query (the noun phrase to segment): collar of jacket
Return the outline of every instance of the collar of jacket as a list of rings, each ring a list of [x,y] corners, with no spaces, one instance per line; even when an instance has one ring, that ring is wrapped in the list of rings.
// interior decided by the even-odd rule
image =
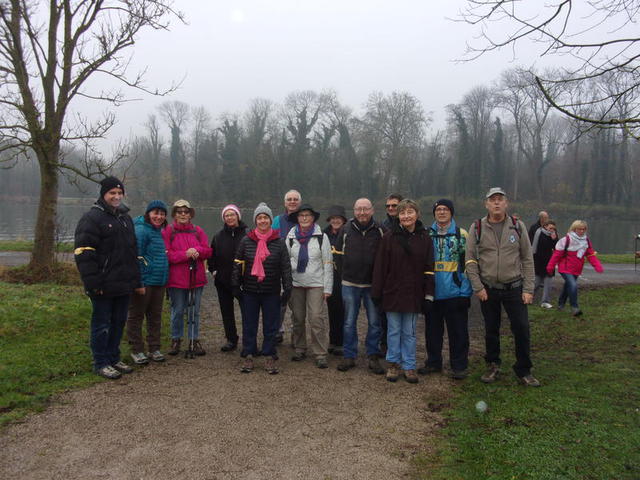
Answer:
[[[410,232],[403,227],[398,223],[393,225],[392,231],[393,235],[399,235],[408,236],[418,234],[423,230],[425,230],[424,226],[420,220],[416,221],[414,232]]]
[[[121,204],[118,208],[114,209],[105,203],[103,198],[99,198],[94,204],[93,207],[115,216],[119,216],[128,213],[130,209],[125,205]]]
[[[455,233],[456,227],[457,225],[453,217],[452,218],[449,227],[447,231],[448,234],[452,234]],[[437,235],[438,233],[438,224],[435,220],[430,228],[432,230],[433,234]]]
[[[228,233],[237,233],[241,231],[245,231],[247,228],[246,224],[244,224],[240,219],[238,226],[234,227],[230,227],[225,223],[223,226],[223,230]]]
[[[351,220],[351,223],[352,227],[356,229],[357,231],[361,233],[366,232],[371,229],[376,227],[377,225],[374,219],[372,217],[370,220],[366,225],[361,225],[355,218]]]
[[[272,229],[272,232],[270,236],[267,240],[267,242],[271,242],[272,241],[280,238],[279,233],[279,231],[277,230]],[[260,241],[255,233],[255,229],[252,230],[247,233],[247,236],[256,242]]]

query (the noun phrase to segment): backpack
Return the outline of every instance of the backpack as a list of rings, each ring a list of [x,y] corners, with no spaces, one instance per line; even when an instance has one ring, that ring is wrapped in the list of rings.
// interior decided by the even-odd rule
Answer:
[[[200,243],[200,238],[198,230],[196,229],[187,230],[176,232],[172,224],[171,224],[166,227],[166,228],[170,229],[170,244],[172,244],[176,234],[181,233],[188,233],[193,234],[197,237],[198,243]]]
[[[475,228],[475,232],[476,244],[479,244],[481,236],[482,229],[481,224],[481,217],[474,222]],[[518,221],[514,216],[508,215],[512,222],[513,228],[515,229],[519,239],[521,238],[521,234],[520,225]]]
[[[319,234],[315,234],[310,237],[312,238],[316,238],[318,241],[319,247],[321,251],[322,247],[324,235],[326,234],[323,233]],[[289,237],[289,248],[291,249],[293,245],[294,241],[294,237]]]
[[[564,256],[566,257],[568,253],[568,250],[570,242],[570,236],[567,234],[565,237]],[[592,249],[592,245],[590,240],[587,236],[587,240],[588,248]]]

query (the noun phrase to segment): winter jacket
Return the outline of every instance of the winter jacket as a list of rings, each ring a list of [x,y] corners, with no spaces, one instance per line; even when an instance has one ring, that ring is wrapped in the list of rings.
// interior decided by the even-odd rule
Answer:
[[[414,232],[410,232],[398,225],[394,226],[392,230],[385,233],[376,254],[371,294],[372,298],[381,298],[383,312],[409,312],[418,313],[422,312],[422,302],[426,296],[434,296],[434,276],[433,245],[428,233],[418,220]]]
[[[104,202],[101,197],[81,218],[76,228],[74,246],[74,257],[87,294],[91,296],[99,296],[112,297],[131,294],[135,288],[141,287],[140,271],[138,265],[136,239],[133,223],[128,213],[129,209],[123,204],[115,211]]]
[[[399,217],[397,216],[391,216],[387,213],[385,219],[381,222],[382,227],[386,230],[392,230],[395,226],[399,225]]]
[[[235,255],[241,239],[246,235],[248,228],[241,220],[237,227],[232,228],[225,224],[221,230],[214,236],[211,243],[212,255],[208,262],[208,268],[212,273],[216,271],[215,282],[216,286],[221,285],[231,289],[231,280]]]
[[[438,225],[435,221],[429,230],[434,249],[435,293],[435,300],[441,300],[460,297],[470,297],[472,293],[471,283],[464,272],[464,264],[465,252],[468,234],[464,229],[458,229],[459,239],[456,235],[456,222],[452,219],[446,234],[442,235],[438,234]]]
[[[204,261],[210,258],[212,252],[207,236],[201,228],[190,223],[182,224],[175,222],[165,228],[162,233],[166,248],[170,266],[169,273],[169,279],[167,287],[172,288],[190,289],[203,286],[207,284]],[[199,256],[195,263],[195,275],[192,279],[192,272],[190,268],[191,260],[185,253],[190,248],[194,248],[198,251]]]
[[[292,287],[291,266],[287,249],[284,240],[280,238],[278,230],[272,230],[272,236],[266,241],[269,254],[263,262],[265,277],[262,282],[258,282],[258,278],[251,273],[259,240],[252,229],[246,236],[241,239],[236,255],[232,276],[232,287],[241,287],[244,292],[256,294],[280,294],[281,288],[285,291],[290,291]]]
[[[331,295],[333,286],[333,264],[331,250],[331,246],[328,238],[322,231],[318,225],[314,223],[312,236],[308,243],[308,252],[309,260],[304,273],[297,272],[298,257],[301,246],[296,236],[296,227],[292,228],[288,234],[285,240],[290,259],[292,273],[293,287],[323,287],[323,292]]]
[[[529,238],[523,222],[517,219],[515,226],[510,216],[505,216],[501,239],[498,243],[494,230],[487,217],[481,219],[480,243],[477,243],[476,225],[475,221],[470,227],[466,251],[466,271],[471,283],[474,292],[479,292],[487,286],[491,287],[500,284],[509,284],[522,280],[523,284],[522,289],[524,293],[533,294],[534,284],[534,273],[533,260]]]
[[[552,255],[558,239],[554,239],[550,236],[540,232],[536,251],[533,255],[535,275],[540,277],[551,276],[555,276],[553,271],[550,275],[547,271],[547,266]],[[534,237],[535,239],[535,232]]]
[[[143,286],[163,286],[167,284],[169,273],[169,264],[164,241],[162,235],[162,230],[145,221],[144,216],[139,216],[134,221],[138,252],[138,257]]]
[[[597,273],[603,273],[603,267],[591,245],[587,248],[582,258],[578,258],[576,249],[572,250],[571,241],[565,255],[565,246],[568,238],[568,235],[559,240],[556,244],[555,249],[547,266],[547,272],[550,273],[554,271],[556,264],[558,267],[558,272],[575,275],[581,275],[584,265],[587,258]]]
[[[373,268],[378,245],[381,240],[385,230],[372,219],[367,226],[361,226],[355,219],[351,219],[344,225],[342,236],[337,239],[335,249],[340,259],[340,267],[342,271],[342,283],[345,284],[366,287],[370,286],[372,282]]]
[[[296,225],[296,223],[289,221],[289,214],[285,212],[285,213],[277,216],[274,220],[272,227],[273,229],[278,231],[280,238],[285,238],[292,227]]]

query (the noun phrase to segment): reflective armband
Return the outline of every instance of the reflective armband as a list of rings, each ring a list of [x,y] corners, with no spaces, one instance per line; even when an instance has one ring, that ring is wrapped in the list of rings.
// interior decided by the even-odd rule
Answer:
[[[85,251],[95,251],[96,249],[92,247],[79,247],[74,250],[74,255],[76,255],[76,256],[81,254]]]

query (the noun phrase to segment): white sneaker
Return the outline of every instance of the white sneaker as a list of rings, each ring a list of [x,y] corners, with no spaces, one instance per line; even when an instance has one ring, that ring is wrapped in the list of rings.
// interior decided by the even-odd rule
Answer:
[[[131,353],[131,356],[135,364],[139,365],[143,365],[148,364],[149,360],[147,356],[146,356],[144,352],[140,352],[138,353]]]
[[[553,308],[552,304],[551,304],[547,302],[543,302],[541,305],[542,308],[547,309],[551,309]]]
[[[163,354],[158,350],[149,353],[149,357],[152,358],[150,359],[156,362],[161,362],[165,361],[165,358]]]
[[[121,373],[111,366],[106,366],[96,371],[97,375],[101,376],[108,379],[117,379],[121,377]]]

